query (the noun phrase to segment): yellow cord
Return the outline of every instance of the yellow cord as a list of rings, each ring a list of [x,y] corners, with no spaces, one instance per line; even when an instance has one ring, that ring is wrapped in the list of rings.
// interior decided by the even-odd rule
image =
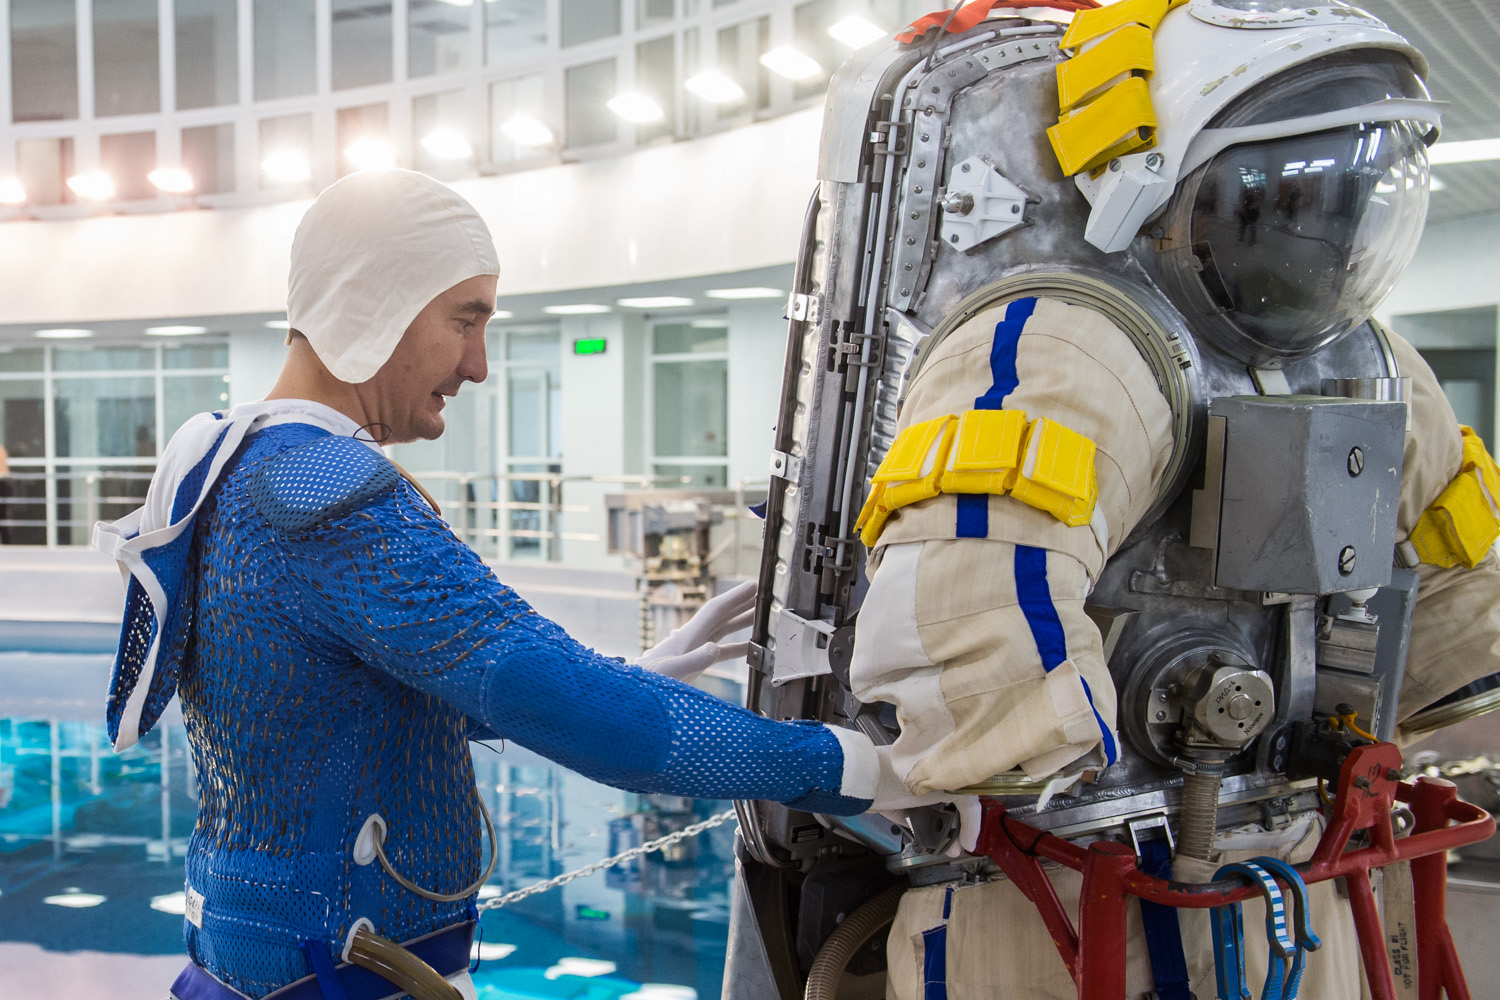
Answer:
[[[1358,736],[1373,742],[1379,742],[1373,734],[1362,728],[1355,721],[1358,717],[1357,711],[1333,716],[1329,720],[1331,727],[1336,730],[1342,725]]]

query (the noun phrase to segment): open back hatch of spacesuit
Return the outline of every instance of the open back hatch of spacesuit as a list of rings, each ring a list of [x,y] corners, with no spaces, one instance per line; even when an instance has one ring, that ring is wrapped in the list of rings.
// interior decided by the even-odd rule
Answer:
[[[975,4],[919,22],[895,44],[856,54],[830,83],[817,189],[808,210],[789,309],[790,332],[751,662],[750,707],[773,718],[815,718],[862,731],[883,745],[912,791],[986,795],[1035,828],[1078,843],[1118,840],[1182,882],[1209,882],[1221,864],[1257,855],[1305,861],[1322,831],[1317,777],[1333,777],[1354,744],[1412,736],[1493,704],[1488,677],[1500,669],[1500,566],[1494,557],[1500,478],[1478,438],[1461,429],[1418,353],[1369,318],[1413,253],[1427,211],[1427,148],[1439,125],[1420,54],[1372,16],[1341,4],[1293,7],[1268,0],[1130,0],[1082,14]],[[740,803],[744,862],[725,996],[796,996],[842,917],[890,887],[905,887],[887,944],[846,942],[837,969],[821,962],[808,988],[916,997],[937,974],[950,997],[987,996],[1000,981],[1024,997],[1077,996],[1048,928],[990,860],[960,852],[952,809],[835,820],[764,803]],[[1347,906],[1327,883],[1312,887],[1309,908],[1326,945],[1306,971],[1309,996],[1359,996],[1360,973]],[[1211,996],[1214,972],[1205,914],[1181,913],[1192,989]],[[1153,989],[1153,967],[1133,909],[1128,997]],[[1053,890],[1076,906],[1078,879],[1063,871]],[[1251,979],[1265,972],[1264,946],[1250,944]]]

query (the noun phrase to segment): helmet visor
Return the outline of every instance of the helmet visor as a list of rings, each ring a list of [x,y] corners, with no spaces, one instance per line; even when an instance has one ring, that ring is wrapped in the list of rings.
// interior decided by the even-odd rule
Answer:
[[[1366,319],[1404,271],[1420,237],[1428,205],[1428,161],[1419,126],[1402,121],[1363,124],[1232,147],[1213,157],[1199,173],[1188,228],[1188,245],[1201,266],[1198,275],[1208,296],[1237,334],[1250,342],[1258,354],[1289,358],[1317,349]]]

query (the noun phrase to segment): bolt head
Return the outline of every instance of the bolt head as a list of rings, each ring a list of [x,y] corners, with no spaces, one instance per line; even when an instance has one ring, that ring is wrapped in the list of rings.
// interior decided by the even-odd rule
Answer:
[[[1348,472],[1351,477],[1356,477],[1360,475],[1363,469],[1365,459],[1363,451],[1360,447],[1356,446],[1350,450],[1347,460],[1347,466]]]
[[[1340,574],[1347,576],[1353,573],[1356,563],[1356,552],[1354,546],[1346,546],[1340,551],[1338,565]]]
[[[1158,153],[1153,153],[1149,154],[1146,160],[1146,165],[1148,169],[1155,170],[1159,169],[1163,162],[1163,157]]]
[[[1108,165],[1108,169],[1112,172],[1119,172],[1122,168],[1122,162],[1117,158],[1111,160]]]

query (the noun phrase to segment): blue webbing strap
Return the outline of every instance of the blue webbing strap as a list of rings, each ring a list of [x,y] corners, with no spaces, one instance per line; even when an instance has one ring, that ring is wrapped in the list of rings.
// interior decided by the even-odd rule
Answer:
[[[1140,903],[1144,929],[1158,1000],[1192,1000],[1177,911],[1174,907],[1143,899]],[[1147,875],[1170,879],[1171,859],[1170,845],[1164,838],[1141,843],[1140,870]]]
[[[989,356],[992,383],[985,393],[975,399],[974,409],[1000,410],[1005,398],[1017,387],[1019,380],[1016,365],[1018,343],[1024,326],[1034,312],[1037,301],[1034,296],[1011,301],[1007,306],[1005,317],[996,325]],[[960,538],[988,538],[988,512],[989,494],[965,494],[957,494],[957,507],[955,533]]]
[[[946,964],[947,936],[947,922],[950,916],[953,890],[950,886],[945,895],[942,918],[944,923],[923,932],[923,989],[922,1000],[948,1000]]]
[[[334,963],[325,944],[319,941],[303,940],[301,944],[301,949],[315,975],[323,1000],[349,1000],[348,995],[339,977]]]
[[[1014,569],[1018,601],[1031,632],[1045,671],[1050,672],[1068,658],[1065,633],[1051,596],[1047,575],[1047,549],[1017,544],[1015,548]],[[1107,764],[1114,764],[1119,756],[1114,736],[1095,707],[1091,690],[1080,674],[1080,680],[1100,730]]]

